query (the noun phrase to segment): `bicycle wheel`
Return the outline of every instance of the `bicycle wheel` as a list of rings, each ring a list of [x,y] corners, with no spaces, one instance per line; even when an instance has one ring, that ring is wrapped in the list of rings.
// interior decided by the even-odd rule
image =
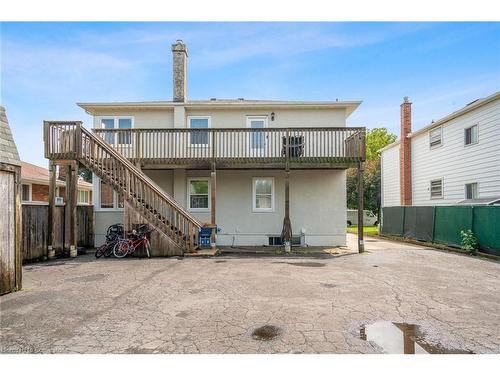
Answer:
[[[115,241],[116,242],[109,243],[103,253],[105,257],[111,257],[109,256],[113,255],[113,250],[117,242]]]
[[[120,258],[121,258],[125,257],[128,253],[130,246],[128,242],[129,241],[121,241],[117,242],[113,249],[113,253],[115,257]]]
[[[104,255],[105,250],[106,246],[106,244],[104,244],[100,246],[96,249],[95,254],[95,256],[97,259]]]

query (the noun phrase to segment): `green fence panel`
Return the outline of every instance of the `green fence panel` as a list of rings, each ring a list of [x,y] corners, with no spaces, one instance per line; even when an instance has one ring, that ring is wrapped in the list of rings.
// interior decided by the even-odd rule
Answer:
[[[474,206],[473,226],[473,230],[478,240],[482,252],[484,252],[496,255],[500,255],[500,206]]]
[[[404,211],[404,237],[425,241],[432,242],[433,238],[434,214],[434,206],[407,206]]]
[[[398,236],[403,236],[404,207],[397,206],[395,207],[384,207],[382,210],[382,219],[381,232],[382,234]]]
[[[460,247],[461,242],[460,231],[465,230],[472,229],[472,214],[473,206],[435,206],[435,218],[434,241],[435,242],[441,243],[453,246]]]

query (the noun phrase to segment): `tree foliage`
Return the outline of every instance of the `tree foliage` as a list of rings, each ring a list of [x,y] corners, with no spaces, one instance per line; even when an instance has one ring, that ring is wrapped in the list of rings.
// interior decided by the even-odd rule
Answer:
[[[367,131],[366,138],[366,154],[367,160],[364,166],[365,168],[363,177],[364,185],[364,208],[373,212],[378,215],[380,210],[380,193],[381,189],[380,160],[380,149],[396,140],[396,135],[392,134],[385,128],[376,128],[371,130]],[[357,209],[358,205],[357,180],[357,168],[352,168],[347,170],[347,207],[351,209]]]

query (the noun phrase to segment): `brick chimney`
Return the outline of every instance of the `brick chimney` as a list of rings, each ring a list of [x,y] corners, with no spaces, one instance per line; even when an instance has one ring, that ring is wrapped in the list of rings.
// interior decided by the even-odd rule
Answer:
[[[182,40],[177,40],[175,44],[172,44],[173,62],[173,102],[185,102],[187,99],[187,63],[188,53],[187,48]]]
[[[401,125],[400,138],[400,205],[412,205],[412,187],[411,174],[412,170],[411,165],[411,140],[407,137],[411,132],[411,102],[409,102],[408,97],[404,97],[403,103],[400,106]]]

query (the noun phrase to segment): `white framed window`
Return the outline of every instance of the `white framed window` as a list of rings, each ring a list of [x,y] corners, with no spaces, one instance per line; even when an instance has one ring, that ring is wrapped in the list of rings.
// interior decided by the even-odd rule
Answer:
[[[27,202],[32,201],[32,185],[30,184],[22,184],[21,191],[21,199],[23,202]]]
[[[441,179],[430,180],[430,198],[433,199],[442,199],[443,197],[443,179],[441,178]]]
[[[210,143],[210,136],[209,132],[199,131],[191,132],[189,138],[189,147],[208,147]],[[207,129],[211,128],[211,116],[187,116],[188,128],[193,129]]]
[[[465,199],[477,199],[478,197],[478,183],[469,183],[465,184]]]
[[[96,183],[94,183],[94,190],[96,193],[94,196],[94,201],[96,204],[95,206],[99,208],[99,210],[104,211],[112,211],[119,210],[123,209],[124,205],[123,197],[115,191],[112,187],[96,177]]]
[[[429,144],[431,149],[439,147],[442,145],[442,127],[440,126],[429,131]]]
[[[256,151],[265,149],[266,141],[265,132],[251,132],[248,141],[248,146],[251,151]],[[247,128],[256,129],[261,129],[267,128],[268,124],[268,116],[247,116],[246,121]]]
[[[274,212],[275,206],[275,187],[274,178],[270,177],[254,177],[252,181],[252,208],[253,212]]]
[[[98,119],[101,128],[106,129],[132,129],[134,126],[134,116],[99,116]],[[109,132],[104,134],[104,140],[108,143],[115,146],[120,145],[120,146],[132,144],[132,132],[120,132],[116,134],[112,132]]]
[[[82,204],[88,204],[89,202],[90,192],[87,190],[85,190],[79,189],[77,195],[77,203]]]
[[[211,208],[210,189],[210,179],[206,177],[192,177],[187,179],[187,196],[188,210],[195,212],[209,212]]]
[[[464,129],[464,145],[470,145],[478,143],[478,126],[476,125],[471,126],[471,127]]]

